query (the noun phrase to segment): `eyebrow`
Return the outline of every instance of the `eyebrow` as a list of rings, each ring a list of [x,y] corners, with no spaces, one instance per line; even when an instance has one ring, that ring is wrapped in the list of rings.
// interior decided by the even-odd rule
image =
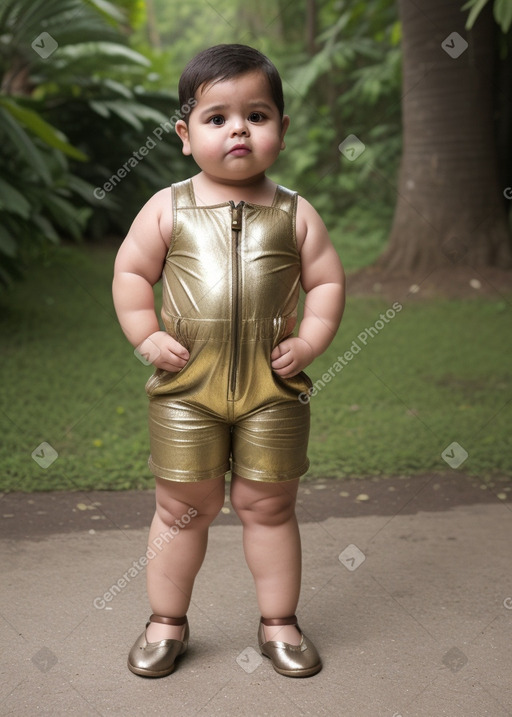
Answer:
[[[216,104],[210,106],[206,108],[201,112],[201,116],[209,115],[216,112],[223,111],[229,108],[229,104]],[[268,111],[273,111],[274,108],[266,102],[262,100],[252,100],[248,102],[248,106],[252,108],[256,107],[264,109]]]

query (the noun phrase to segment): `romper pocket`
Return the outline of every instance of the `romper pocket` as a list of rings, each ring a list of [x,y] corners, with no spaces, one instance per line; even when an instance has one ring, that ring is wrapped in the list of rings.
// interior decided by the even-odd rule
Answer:
[[[273,339],[272,350],[282,341],[293,334],[297,321],[297,316],[293,314],[286,316],[278,316],[273,319]]]
[[[273,318],[273,333],[272,350],[279,344],[282,339],[282,334],[284,321],[282,316]]]
[[[167,333],[190,352],[190,349],[184,336],[184,333],[182,325],[183,320],[182,317],[167,316],[164,322]]]

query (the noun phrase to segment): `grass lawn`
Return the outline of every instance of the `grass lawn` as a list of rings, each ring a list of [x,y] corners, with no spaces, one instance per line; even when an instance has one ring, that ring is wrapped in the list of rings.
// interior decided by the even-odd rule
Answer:
[[[469,454],[460,469],[488,480],[496,473],[512,476],[512,335],[511,326],[512,302],[501,299],[419,301],[405,296],[399,299],[403,308],[392,316],[391,303],[379,298],[349,298],[341,330],[331,348],[307,370],[317,388],[311,402],[313,418],[310,446],[311,476],[342,477],[394,475],[432,471],[452,471],[440,454],[455,441]],[[2,387],[0,420],[2,429],[0,490],[126,489],[152,487],[154,481],[147,467],[148,445],[144,384],[152,369],[138,362],[117,323],[110,294],[114,249],[88,247],[61,247],[0,300],[1,362]],[[45,440],[59,455],[52,464],[43,469],[30,455]],[[462,455],[458,447],[449,449],[447,457],[453,461]],[[39,451],[39,461],[48,460],[49,452]],[[387,322],[378,317],[388,311]]]

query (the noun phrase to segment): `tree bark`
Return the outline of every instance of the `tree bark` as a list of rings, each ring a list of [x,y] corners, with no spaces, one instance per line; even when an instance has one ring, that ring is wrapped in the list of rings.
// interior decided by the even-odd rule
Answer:
[[[159,33],[154,0],[146,0],[147,22],[148,43],[154,48],[159,49],[161,48],[161,38]]]
[[[405,274],[460,263],[476,266],[510,267],[512,263],[510,235],[499,176],[496,146],[493,129],[494,107],[493,73],[497,30],[490,6],[483,11],[470,34],[464,28],[466,14],[461,12],[461,0],[399,0],[403,32],[403,94],[402,105],[404,146],[399,176],[398,198],[388,247],[377,263],[388,272]],[[445,41],[454,31],[468,42],[468,48],[457,57],[449,55],[443,47],[455,55],[464,45],[458,37]]]
[[[307,0],[306,9],[306,44],[309,57],[313,57],[316,53],[316,36],[317,14],[316,0]]]

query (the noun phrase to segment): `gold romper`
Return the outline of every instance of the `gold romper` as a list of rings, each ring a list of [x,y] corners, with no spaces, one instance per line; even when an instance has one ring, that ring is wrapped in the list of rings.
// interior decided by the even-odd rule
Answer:
[[[227,202],[211,206],[197,206],[191,179],[172,185],[174,227],[162,274],[163,288],[162,317],[166,331],[188,349],[190,357],[185,367],[175,374],[158,368],[145,385],[149,398],[150,468],[157,477],[189,482],[217,477],[229,470],[245,478],[269,482],[285,481],[299,477],[308,470],[309,404],[297,398],[311,388],[311,380],[303,373],[285,380],[272,371],[270,356],[273,348],[293,331],[297,316],[301,268],[295,233],[297,194],[278,185],[272,206]]]

